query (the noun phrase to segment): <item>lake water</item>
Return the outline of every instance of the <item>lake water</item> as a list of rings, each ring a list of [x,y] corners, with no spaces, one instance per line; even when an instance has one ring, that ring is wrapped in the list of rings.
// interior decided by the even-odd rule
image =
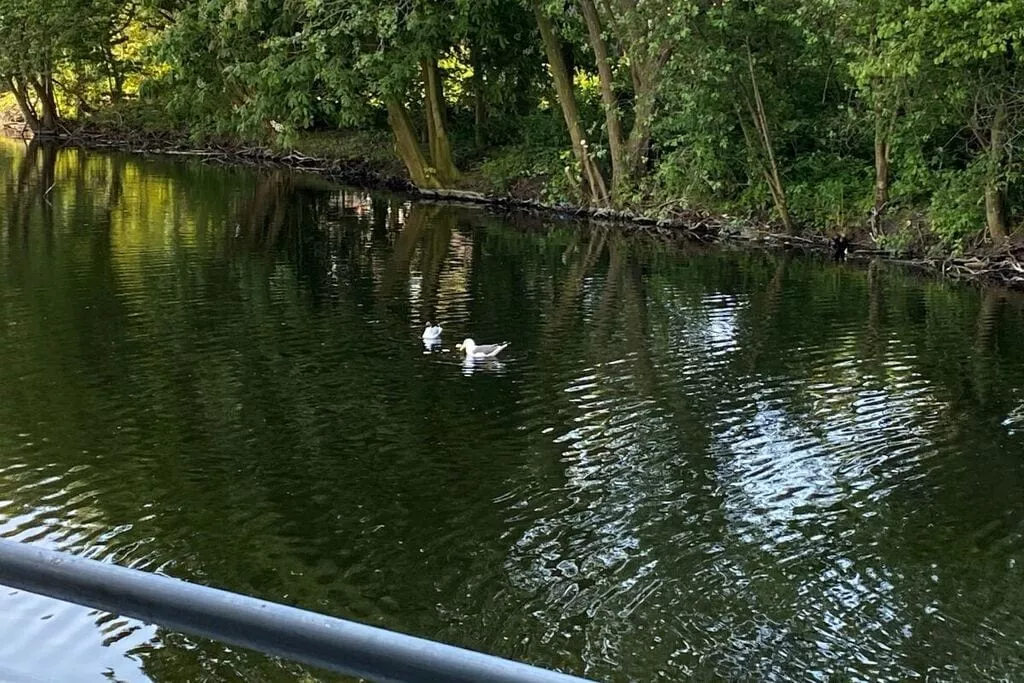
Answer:
[[[0,535],[258,596],[603,680],[1020,680],[1024,673],[1024,308],[1016,295],[921,278],[886,266],[839,265],[796,254],[661,243],[609,229],[504,217],[333,186],[315,178],[162,159],[25,147],[7,140],[0,152]],[[0,589],[0,679],[20,681],[274,681],[335,679],[271,658],[9,589]],[[453,346],[466,335],[480,342],[512,341],[500,364],[464,365]],[[429,354],[418,337],[428,318],[444,325],[443,346]]]

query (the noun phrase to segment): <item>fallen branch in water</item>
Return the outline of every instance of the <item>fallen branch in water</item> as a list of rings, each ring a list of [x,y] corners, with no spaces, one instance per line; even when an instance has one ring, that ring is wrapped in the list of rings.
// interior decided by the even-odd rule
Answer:
[[[990,254],[977,254],[964,257],[954,257],[926,259],[894,259],[895,262],[912,267],[937,273],[956,279],[976,281],[1016,288],[1024,288],[1024,263],[1018,250],[1007,248]]]

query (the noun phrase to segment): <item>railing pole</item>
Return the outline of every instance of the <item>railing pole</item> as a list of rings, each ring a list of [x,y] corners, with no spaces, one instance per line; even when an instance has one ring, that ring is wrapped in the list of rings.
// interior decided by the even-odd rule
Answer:
[[[489,681],[495,683],[581,683],[583,679],[407,635],[120,566],[82,558],[0,538],[0,584],[140,620],[174,630],[245,647],[320,668],[377,681],[400,681],[414,683]]]

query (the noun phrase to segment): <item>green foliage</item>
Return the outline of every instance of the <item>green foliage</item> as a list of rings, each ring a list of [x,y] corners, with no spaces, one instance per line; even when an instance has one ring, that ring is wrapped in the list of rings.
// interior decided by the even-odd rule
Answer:
[[[544,1],[573,74],[579,122],[597,172],[612,180],[616,158],[628,170],[613,195],[618,204],[651,207],[677,205],[781,218],[780,193],[794,224],[820,230],[865,229],[878,200],[876,164],[884,156],[885,213],[929,216],[928,238],[949,249],[969,246],[985,223],[984,197],[1000,196],[1010,225],[1024,222],[1024,88],[1019,55],[1024,34],[1024,4],[1016,0],[766,0],[756,3]],[[49,96],[62,117],[83,116],[110,129],[185,132],[196,139],[224,136],[296,148],[317,156],[362,157],[379,166],[395,163],[384,101],[400,102],[414,130],[425,131],[423,60],[439,64],[444,100],[441,117],[461,166],[479,166],[479,180],[498,191],[532,192],[556,201],[581,201],[579,173],[530,3],[489,0],[152,0],[140,4],[125,0],[0,0],[0,77],[38,115]],[[596,58],[607,47],[607,63]]]
[[[981,200],[981,186],[984,178],[980,166],[976,165],[964,171],[951,171],[943,174],[938,178],[939,184],[932,197],[928,211],[929,223],[932,231],[944,247],[959,252],[982,235],[985,224],[984,204]]]
[[[517,145],[510,147],[496,150],[483,161],[480,166],[481,173],[495,191],[499,193],[511,192],[521,183],[544,186],[562,171],[563,161],[557,148],[542,148],[529,145]]]
[[[795,160],[790,172],[790,209],[808,226],[828,232],[851,229],[860,223],[870,210],[872,200],[871,193],[871,178],[869,169],[857,159],[820,153],[813,153]]]
[[[165,107],[140,99],[136,99],[109,106],[99,110],[88,117],[88,123],[99,129],[128,135],[134,133],[156,134],[177,133],[185,130],[185,121],[174,117]]]
[[[288,147],[302,154],[317,158],[365,162],[382,171],[399,177],[402,172],[401,164],[392,151],[393,142],[387,130],[361,128],[344,130],[319,132],[313,131],[299,133]]]
[[[876,245],[880,248],[895,256],[907,255],[912,249],[914,245],[922,241],[920,232],[912,230],[913,223],[907,223],[907,224],[892,232],[879,235],[876,239]]]
[[[147,11],[129,0],[54,0],[50,2],[27,2],[23,0],[0,0],[0,32],[5,37],[0,49],[0,82],[14,94],[27,123],[39,132],[56,133],[63,115],[86,110],[103,101],[118,101],[128,93],[131,72],[139,71],[134,46],[144,41],[137,30]],[[134,39],[134,45],[124,45]]]

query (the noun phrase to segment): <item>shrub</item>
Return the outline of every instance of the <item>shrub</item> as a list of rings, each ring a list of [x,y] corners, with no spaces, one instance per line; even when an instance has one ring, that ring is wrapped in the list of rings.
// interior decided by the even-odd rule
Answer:
[[[855,224],[861,224],[869,214],[872,205],[873,179],[869,168],[861,160],[820,153],[814,153],[798,160],[787,173],[787,197],[790,210],[795,219],[802,224],[819,229],[848,228]]]
[[[977,164],[963,171],[948,171],[939,175],[940,185],[932,195],[928,211],[928,215],[931,231],[943,246],[956,252],[962,252],[969,242],[983,231],[985,223],[981,168]]]

